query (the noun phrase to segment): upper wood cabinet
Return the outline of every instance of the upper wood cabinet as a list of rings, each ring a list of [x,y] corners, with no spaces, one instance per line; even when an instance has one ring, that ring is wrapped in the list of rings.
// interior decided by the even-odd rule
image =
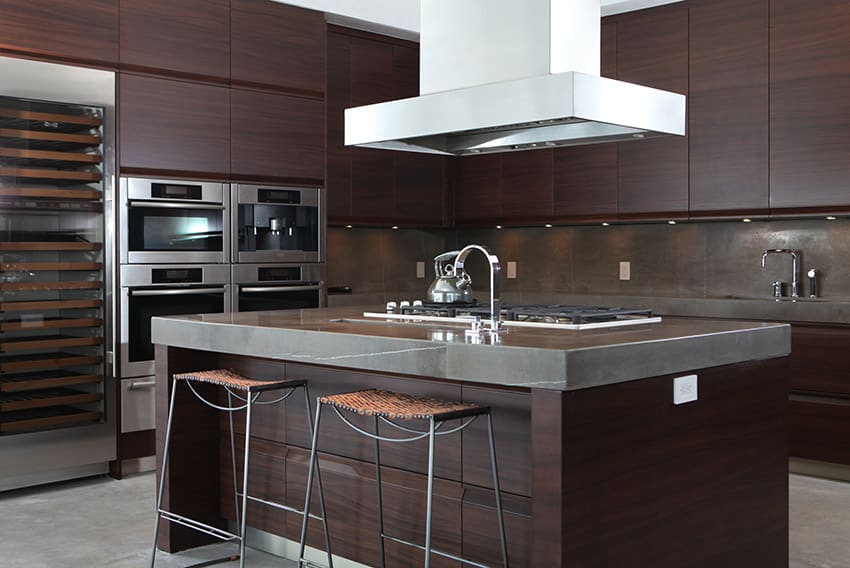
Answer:
[[[506,223],[516,222],[520,223],[547,222],[551,221],[553,212],[553,150],[542,149],[501,154],[501,210]]]
[[[324,103],[319,100],[279,94],[235,89],[231,90],[231,119],[230,130],[231,176],[235,179],[259,179],[272,178],[297,182],[301,181],[321,183],[324,178],[325,137],[324,118],[325,110]]]
[[[502,160],[500,154],[488,154],[476,156],[466,156],[453,159],[450,167],[451,177],[451,184],[454,202],[454,224],[495,224],[504,222],[502,203],[503,194],[502,189]]]
[[[350,64],[350,53],[348,37],[337,33],[327,33],[327,89],[326,106],[327,144],[326,187],[328,218],[336,222],[343,222],[351,218],[351,150],[344,145],[344,109],[350,106],[351,73]]]
[[[122,2],[120,13],[120,59],[122,67],[161,70],[190,75],[228,80],[230,76],[230,0],[134,0],[130,2]]]
[[[768,206],[768,0],[704,0],[691,3],[689,22],[690,67],[689,98],[690,210],[693,215],[738,212],[754,214],[767,212]]]
[[[791,208],[831,207],[845,210],[850,208],[850,76],[847,71],[850,60],[850,11],[846,0],[819,0],[815,2],[801,2],[793,0],[770,0],[770,205],[772,213]]]
[[[67,59],[101,65],[114,66],[118,61],[118,0],[0,0],[0,49],[32,54],[42,57]]]
[[[124,172],[139,170],[171,172],[201,173],[223,178],[230,170],[230,88],[122,73],[119,77],[119,165]]]
[[[684,94],[688,92],[688,8],[675,4],[625,15],[618,19],[617,72],[620,80]],[[619,168],[618,175],[618,214],[626,218],[637,217],[686,217],[688,209],[688,141],[686,137],[666,137],[657,139],[620,143],[618,151]]]
[[[325,43],[326,25],[323,13],[266,0],[230,0],[231,12],[230,40],[231,44],[231,78],[234,84],[275,86],[285,90],[320,96],[325,92]]]

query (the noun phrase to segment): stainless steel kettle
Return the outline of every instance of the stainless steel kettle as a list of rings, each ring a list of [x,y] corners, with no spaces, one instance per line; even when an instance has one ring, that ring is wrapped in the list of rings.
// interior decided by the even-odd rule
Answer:
[[[435,279],[430,286],[427,292],[427,301],[434,303],[471,303],[473,299],[473,292],[471,286],[471,278],[462,268],[456,273],[453,261],[461,251],[456,250],[443,253],[434,258]]]

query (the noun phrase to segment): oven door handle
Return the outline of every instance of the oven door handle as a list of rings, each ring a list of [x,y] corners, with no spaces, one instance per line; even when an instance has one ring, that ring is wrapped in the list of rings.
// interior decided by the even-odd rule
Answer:
[[[321,286],[317,285],[311,286],[280,286],[258,287],[248,287],[240,288],[239,292],[246,293],[254,293],[277,292],[292,292],[313,291],[317,291],[321,289]]]
[[[217,293],[225,294],[225,288],[202,288],[180,289],[147,290],[136,290],[130,289],[128,292],[130,296],[166,296],[189,295]]]
[[[188,201],[128,201],[127,203],[128,207],[170,208],[200,209],[205,210],[225,210],[225,205],[196,203]]]

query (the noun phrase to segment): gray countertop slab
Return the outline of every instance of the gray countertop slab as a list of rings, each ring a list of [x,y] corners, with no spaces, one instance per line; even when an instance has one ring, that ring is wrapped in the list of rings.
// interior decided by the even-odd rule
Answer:
[[[662,322],[628,327],[579,331],[515,328],[501,335],[499,344],[477,344],[468,342],[461,327],[444,324],[408,324],[381,320],[365,321],[361,313],[380,309],[376,305],[299,310],[162,317],[152,318],[152,342],[178,347],[406,375],[434,377],[497,385],[572,390],[703,368],[783,356],[790,352],[790,327],[786,324],[665,317]]]

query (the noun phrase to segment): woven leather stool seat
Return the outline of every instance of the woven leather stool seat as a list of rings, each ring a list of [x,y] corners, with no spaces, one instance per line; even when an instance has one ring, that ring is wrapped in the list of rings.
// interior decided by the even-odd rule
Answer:
[[[361,415],[370,416],[379,416],[392,419],[407,420],[426,420],[432,418],[443,419],[458,418],[487,412],[489,408],[470,403],[452,402],[377,389],[365,390],[320,397],[321,403],[326,404]]]
[[[299,386],[305,384],[304,380],[284,381],[266,381],[247,378],[233,371],[225,369],[216,369],[218,370],[197,371],[175,374],[174,377],[177,380],[188,380],[204,382],[215,384],[219,386],[229,387],[242,390],[247,390],[253,388],[262,387],[260,388],[291,386]]]

